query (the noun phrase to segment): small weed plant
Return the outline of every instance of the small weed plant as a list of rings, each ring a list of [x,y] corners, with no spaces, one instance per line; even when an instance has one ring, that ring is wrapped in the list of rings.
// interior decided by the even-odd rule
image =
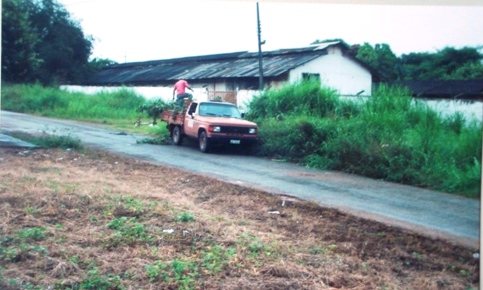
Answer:
[[[47,255],[47,250],[43,247],[36,243],[45,239],[45,228],[33,227],[35,228],[26,228],[19,231],[12,236],[0,236],[0,260],[8,261],[11,262],[31,259],[29,258],[38,254]]]
[[[153,240],[153,236],[149,234],[145,227],[142,223],[137,221],[136,217],[128,218],[123,216],[118,218],[115,218],[108,223],[107,228],[114,230],[114,234],[107,238],[106,243],[106,247],[109,248],[116,247],[122,244],[129,245],[135,244],[137,242],[144,242],[149,243]]]
[[[183,213],[174,218],[175,221],[186,222],[191,222],[196,220],[194,215],[190,213]]]

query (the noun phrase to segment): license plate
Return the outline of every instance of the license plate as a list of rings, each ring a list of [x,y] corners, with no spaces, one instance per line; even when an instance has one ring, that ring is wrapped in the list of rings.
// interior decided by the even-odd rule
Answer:
[[[230,144],[240,144],[240,140],[230,140]]]

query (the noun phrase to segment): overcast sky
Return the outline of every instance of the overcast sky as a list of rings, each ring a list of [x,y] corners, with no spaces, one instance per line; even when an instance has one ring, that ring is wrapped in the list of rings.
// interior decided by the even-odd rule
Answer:
[[[162,0],[58,0],[82,26],[84,33],[94,38],[94,47],[92,57],[107,58],[120,63],[243,51],[258,51],[256,1]],[[475,5],[469,0],[444,0],[450,5],[399,5],[406,2],[388,1],[391,5],[356,4],[330,4],[320,1],[259,1],[259,8],[262,40],[266,40],[266,44],[261,47],[264,51],[286,48],[307,46],[315,40],[340,38],[350,45],[368,43],[372,45],[379,43],[387,43],[397,56],[413,52],[435,52],[449,46],[457,48],[483,46],[483,5]],[[346,0],[346,3],[356,3],[359,1]],[[419,0],[424,3],[439,2]],[[368,3],[379,3],[372,0]],[[453,5],[458,2],[464,5]]]

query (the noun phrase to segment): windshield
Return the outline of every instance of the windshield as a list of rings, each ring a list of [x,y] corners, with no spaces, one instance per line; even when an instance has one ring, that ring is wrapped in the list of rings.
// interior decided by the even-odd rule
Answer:
[[[241,118],[241,115],[239,111],[236,106],[227,104],[213,103],[201,103],[199,109],[199,115],[202,116],[216,116],[220,117],[237,118]]]

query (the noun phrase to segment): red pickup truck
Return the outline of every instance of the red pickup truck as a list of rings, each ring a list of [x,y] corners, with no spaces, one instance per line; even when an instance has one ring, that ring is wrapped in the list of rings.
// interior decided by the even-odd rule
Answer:
[[[161,114],[161,120],[165,121],[170,132],[173,143],[177,145],[181,145],[184,137],[197,139],[199,144],[199,150],[205,153],[210,151],[214,145],[221,144],[229,144],[239,146],[250,146],[256,143],[258,139],[258,128],[257,124],[243,119],[240,112],[236,106],[230,103],[214,101],[192,102],[188,101],[185,105],[183,111],[176,114],[171,110],[164,110]]]

